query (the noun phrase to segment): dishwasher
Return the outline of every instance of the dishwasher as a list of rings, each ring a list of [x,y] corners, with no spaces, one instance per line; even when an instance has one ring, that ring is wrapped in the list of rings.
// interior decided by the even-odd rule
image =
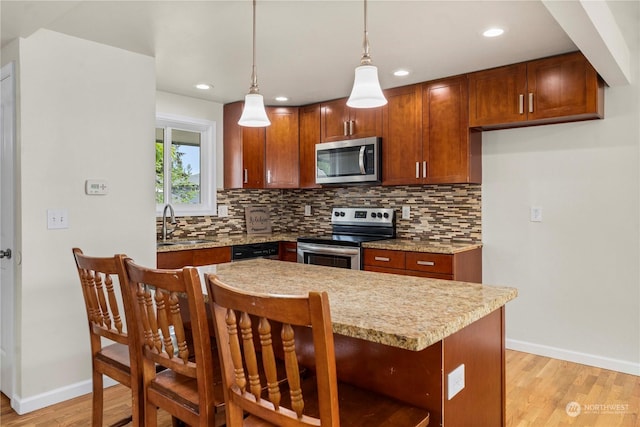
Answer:
[[[232,245],[232,262],[249,259],[258,258],[279,259],[279,242],[267,242],[265,243],[259,243],[236,245]]]

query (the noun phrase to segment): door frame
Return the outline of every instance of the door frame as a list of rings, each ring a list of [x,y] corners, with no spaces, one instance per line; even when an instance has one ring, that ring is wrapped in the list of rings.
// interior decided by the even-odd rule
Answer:
[[[16,245],[15,224],[16,211],[15,204],[16,194],[14,176],[16,157],[16,89],[15,62],[7,64],[0,69],[0,95],[1,100],[0,121],[1,129],[0,152],[0,249],[12,249],[12,255],[11,259],[3,258],[0,262],[0,299],[2,332],[0,336],[0,389],[11,401],[11,407],[15,401],[16,362],[15,358],[16,296],[15,270],[18,263],[19,256]]]

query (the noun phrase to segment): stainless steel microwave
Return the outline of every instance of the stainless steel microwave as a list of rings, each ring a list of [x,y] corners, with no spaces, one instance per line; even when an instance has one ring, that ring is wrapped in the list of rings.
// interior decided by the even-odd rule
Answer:
[[[381,137],[369,137],[357,139],[316,144],[315,148],[316,184],[376,183],[381,182]]]

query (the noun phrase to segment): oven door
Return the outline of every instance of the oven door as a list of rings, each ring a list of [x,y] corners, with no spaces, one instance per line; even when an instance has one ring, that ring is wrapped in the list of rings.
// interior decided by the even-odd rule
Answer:
[[[352,247],[333,245],[328,245],[309,243],[304,243],[298,242],[297,247],[297,257],[298,263],[326,266],[350,269],[356,270],[360,270],[361,257],[359,247]]]

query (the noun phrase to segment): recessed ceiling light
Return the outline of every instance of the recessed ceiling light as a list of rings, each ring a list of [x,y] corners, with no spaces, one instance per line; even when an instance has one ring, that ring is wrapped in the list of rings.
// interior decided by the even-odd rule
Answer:
[[[495,28],[490,28],[483,32],[483,36],[490,38],[492,37],[496,37],[502,35],[504,32],[505,31],[501,28],[493,27]]]
[[[212,88],[212,85],[204,83],[200,83],[195,85],[196,88],[202,90],[208,90]]]
[[[284,96],[279,96],[275,97],[275,100],[279,102],[283,102],[288,101],[288,97]]]
[[[403,77],[409,75],[410,73],[408,70],[400,69],[393,73],[393,75],[399,77]]]

